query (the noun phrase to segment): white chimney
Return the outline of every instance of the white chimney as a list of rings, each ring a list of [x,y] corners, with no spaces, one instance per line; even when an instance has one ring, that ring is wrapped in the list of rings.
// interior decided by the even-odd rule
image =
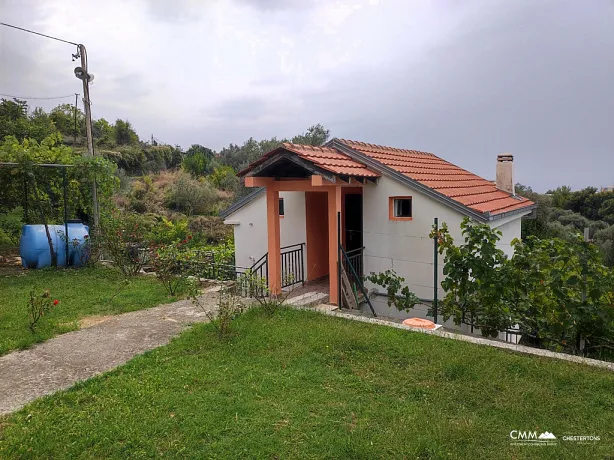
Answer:
[[[509,193],[515,195],[513,160],[513,155],[506,153],[497,156],[496,177],[496,187],[501,190]]]

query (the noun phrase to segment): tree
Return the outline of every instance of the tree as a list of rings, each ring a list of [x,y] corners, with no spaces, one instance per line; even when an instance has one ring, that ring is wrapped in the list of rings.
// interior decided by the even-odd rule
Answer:
[[[280,143],[288,142],[288,139],[279,139],[275,137],[268,139],[257,141],[251,136],[242,146],[231,144],[220,151],[219,155],[221,163],[231,167],[238,172],[243,169],[266,153],[278,147]],[[304,133],[293,137],[292,142],[300,144],[319,146],[326,142],[329,136],[329,130],[325,129],[320,123],[311,127]]]
[[[42,142],[46,138],[58,132],[58,131],[54,123],[47,113],[41,108],[37,107],[30,116],[29,119],[30,123],[28,135],[29,138],[37,140],[38,142]]]
[[[209,177],[209,179],[213,185],[217,188],[221,190],[230,191],[236,191],[240,183],[239,179],[236,175],[235,171],[229,166],[217,166]]]
[[[510,260],[496,245],[501,233],[485,224],[471,223],[467,217],[461,225],[465,243],[455,246],[445,224],[430,235],[439,239],[441,253],[445,253],[444,279],[440,285],[447,291],[442,303],[442,314],[445,320],[452,317],[456,324],[471,324],[479,328],[483,335],[494,335],[518,323],[523,335],[545,346],[577,353],[583,350],[583,340],[592,352],[614,346],[614,273],[603,264],[601,255],[595,245],[584,241],[578,232],[571,240],[529,238],[524,242],[513,240],[514,254]]]
[[[572,195],[571,187],[567,186],[561,186],[553,190],[546,191],[551,196],[552,200],[552,205],[561,208],[565,208],[570,199]]]
[[[599,213],[600,217],[610,225],[614,225],[614,197],[603,201],[601,206],[599,209]]]
[[[115,129],[113,125],[109,123],[105,118],[101,118],[93,122],[92,129],[92,135],[94,140],[97,145],[110,147],[115,145]]]
[[[114,126],[115,134],[115,141],[117,145],[135,145],[139,143],[139,138],[129,121],[125,121],[120,119],[117,119]]]
[[[310,145],[315,146],[319,146],[323,144],[328,140],[330,135],[330,130],[326,129],[320,124],[316,124],[316,125],[309,127],[305,133],[296,136],[292,138],[292,143]]]
[[[29,132],[28,106],[26,101],[15,99],[12,101],[5,99],[0,99],[0,142],[3,141],[6,136],[13,136],[20,140],[22,140],[28,136]]]
[[[84,135],[85,131],[85,116],[81,110],[70,104],[61,104],[52,109],[50,113],[50,117],[60,132],[65,136],[75,136],[75,112],[76,110],[77,120],[76,133],[80,136]]]
[[[211,160],[215,156],[214,152],[210,149],[199,144],[192,144],[189,149],[185,152],[185,155],[189,157],[198,153],[202,154],[207,160]]]

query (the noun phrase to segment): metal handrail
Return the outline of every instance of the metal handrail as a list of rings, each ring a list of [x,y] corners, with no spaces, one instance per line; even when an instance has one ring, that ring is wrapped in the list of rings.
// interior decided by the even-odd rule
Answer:
[[[364,245],[363,247],[358,248],[350,250],[351,251],[346,251],[346,253],[349,257],[350,256],[354,255],[354,253],[358,253],[363,251],[365,249]]]
[[[359,277],[354,268],[350,262],[348,255],[342,246],[343,245],[339,245],[339,249],[341,253],[351,270],[353,275],[356,279],[358,285],[364,297],[367,302],[374,317],[378,317],[376,313],[365,289],[360,277]]]

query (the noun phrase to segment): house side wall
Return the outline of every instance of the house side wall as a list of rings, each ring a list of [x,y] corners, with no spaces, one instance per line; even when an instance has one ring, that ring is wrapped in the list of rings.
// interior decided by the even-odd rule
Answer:
[[[426,300],[432,300],[434,291],[434,249],[433,240],[428,237],[435,217],[439,218],[439,224],[447,223],[451,235],[457,244],[462,244],[463,240],[460,225],[464,217],[462,214],[426,196],[384,177],[380,179],[377,185],[365,187],[363,194],[363,205],[364,219],[363,226],[365,274],[393,269],[399,276],[403,277],[410,290],[420,298]],[[520,215],[491,222],[491,227],[499,229],[503,234],[498,245],[510,258],[513,253],[511,242],[514,238],[520,238],[521,221]],[[420,304],[408,312],[400,312],[393,307],[388,307],[386,296],[375,296],[371,301],[379,315],[405,319],[411,317],[428,318],[428,306]],[[391,196],[412,196],[412,221],[397,221],[389,219],[388,203]],[[470,334],[471,328],[466,325],[456,326],[451,319],[443,323],[443,318],[439,317],[437,322],[448,328]],[[443,280],[444,255],[438,255],[438,273],[439,283]],[[366,288],[384,293],[383,288],[367,282]],[[439,285],[438,296],[441,300],[446,294]],[[499,339],[506,340],[505,334],[500,334]],[[514,336],[510,336],[510,341],[514,341]]]
[[[454,239],[460,241],[460,224],[463,218],[462,214],[418,192],[409,189],[403,185],[383,176],[376,185],[368,185],[363,192],[363,233],[365,274],[393,269],[398,275],[403,277],[411,290],[421,298],[429,299],[433,298],[433,240],[428,236],[432,228],[434,217],[438,217],[440,224],[446,222]],[[412,221],[389,220],[389,200],[390,196],[412,196]],[[442,265],[440,262],[440,276],[443,276]],[[368,283],[368,288],[376,287]]]
[[[226,218],[225,223],[233,225],[234,229],[235,255],[236,266],[249,268],[268,251],[266,208],[266,195],[262,194],[231,215]],[[284,217],[280,219],[280,243],[282,247],[294,244],[306,243],[305,212],[305,192],[280,192],[280,198],[284,198]]]
[[[511,258],[513,256],[514,250],[511,243],[515,238],[521,239],[521,216],[529,214],[529,212],[520,215],[516,215],[511,218],[503,219],[500,221],[494,221],[490,222],[490,226],[502,232],[501,238],[497,244],[497,247],[503,250],[507,256]]]

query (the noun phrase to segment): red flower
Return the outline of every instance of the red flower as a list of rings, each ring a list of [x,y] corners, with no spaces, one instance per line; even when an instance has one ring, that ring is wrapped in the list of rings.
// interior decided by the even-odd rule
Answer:
[[[193,239],[192,238],[192,235],[188,235],[187,238],[189,240]]]
[[[54,307],[55,306],[59,304],[59,300],[55,299],[53,302]]]
[[[187,241],[185,238],[182,242],[182,244],[186,244],[187,242]]]

